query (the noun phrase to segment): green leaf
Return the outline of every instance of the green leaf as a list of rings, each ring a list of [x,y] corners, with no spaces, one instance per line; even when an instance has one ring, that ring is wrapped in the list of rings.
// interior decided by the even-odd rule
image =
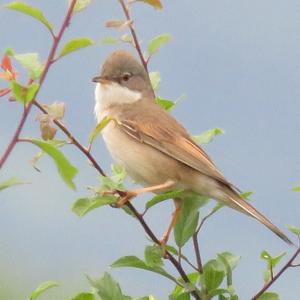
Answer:
[[[150,295],[149,296],[145,296],[141,298],[137,299],[140,300],[155,300],[154,296]]]
[[[157,266],[153,267],[154,266],[151,267],[148,265],[142,260],[135,256],[124,256],[112,263],[111,267],[116,268],[124,267],[128,267],[142,269],[157,273],[171,280],[176,283],[177,283],[176,278],[169,274],[162,268]]]
[[[44,67],[39,60],[39,56],[38,53],[28,53],[24,54],[15,54],[14,57],[17,61],[21,63],[23,67],[29,71],[29,74],[30,78],[34,79],[34,80],[39,78],[41,75],[43,71]]]
[[[111,36],[106,36],[108,37],[103,37],[105,38],[101,39],[100,43],[103,44],[107,45],[116,44],[119,42],[119,39],[116,38]]]
[[[292,191],[299,192],[300,190],[300,186],[296,186],[292,188]]]
[[[15,54],[15,52],[13,48],[6,48],[4,51],[4,55],[10,56],[14,56]]]
[[[109,196],[98,196],[91,198],[80,198],[76,200],[72,206],[71,210],[80,217],[84,216],[85,215],[89,212],[97,208],[102,206],[111,204],[116,202],[117,198],[116,197],[112,195],[107,195]]]
[[[222,134],[224,134],[224,130],[220,128],[214,128],[209,130],[208,130],[199,135],[193,137],[196,142],[200,144],[207,144],[211,142],[215,136]]]
[[[278,255],[273,257],[265,250],[264,249],[261,253],[261,258],[267,261],[268,263],[269,268],[274,268],[286,254],[286,252],[284,252]]]
[[[156,103],[158,104],[167,111],[171,111],[174,106],[175,106],[175,102],[171,100],[160,98],[162,97],[156,97],[155,100]]]
[[[79,12],[87,8],[87,7],[91,2],[91,0],[77,0],[77,1],[74,7],[73,12]],[[71,1],[72,0],[69,0],[69,4]]]
[[[89,137],[89,144],[92,144],[95,139],[101,132],[110,122],[110,121],[115,120],[108,116],[105,116],[97,125],[91,133]]]
[[[15,81],[11,81],[10,84],[10,88],[12,89],[13,95],[17,101],[18,101],[25,105],[31,102],[34,98],[39,88],[39,84],[37,83],[32,83],[31,85],[27,86],[23,86],[17,82]]]
[[[112,277],[109,273],[105,273],[103,277],[99,279],[92,279],[88,277],[88,279],[90,283],[96,290],[98,295],[100,296],[101,300],[129,300],[132,298],[127,296],[123,294],[121,289],[119,285]]]
[[[82,293],[81,293],[77,295],[73,298],[70,300],[96,300],[95,295],[92,293],[88,292],[84,292]]]
[[[64,155],[63,153],[50,143],[37,139],[30,139],[30,142],[36,145],[43,151],[49,155],[54,161],[57,167],[59,173],[64,182],[72,189],[76,189],[75,185],[73,181],[74,178],[78,172],[77,168],[70,163]]]
[[[44,282],[37,287],[31,295],[29,299],[30,300],[34,300],[38,298],[40,294],[44,293],[47,290],[51,288],[59,286],[57,285],[59,284],[53,281],[47,281],[45,282]]]
[[[23,2],[17,1],[13,2],[12,2],[5,5],[6,8],[10,9],[15,10],[28,15],[34,18],[39,21],[43,24],[52,32],[52,25],[44,16],[41,10],[38,9]]]
[[[65,44],[60,52],[59,57],[60,58],[71,53],[80,49],[85,48],[94,44],[94,40],[93,42],[91,39],[83,37],[84,38],[77,38],[73,39]]]
[[[257,300],[278,300],[280,299],[278,294],[273,292],[266,292],[262,294]]]
[[[203,270],[203,278],[202,276],[203,283],[208,292],[209,292],[219,287],[223,280],[225,276],[224,267],[220,262],[215,259],[209,261],[204,265]]]
[[[155,91],[159,89],[161,81],[160,73],[157,71],[153,71],[155,72],[151,72],[150,71],[149,76],[153,90]]]
[[[167,192],[160,194],[159,194],[155,196],[146,203],[145,207],[148,209],[157,204],[161,202],[166,200],[175,198],[179,196],[183,193],[184,190],[176,190],[174,191]]]
[[[2,182],[0,182],[0,191],[10,187],[12,186],[24,184],[25,183],[21,181],[15,177],[12,177]]]
[[[185,283],[181,277],[179,280],[177,281],[179,281],[181,285],[177,285],[169,297],[169,300],[181,300],[190,299],[190,292],[195,290],[195,288],[199,280],[200,276],[199,272],[194,272],[187,274],[187,276],[190,282],[191,283],[187,285],[186,282]]]
[[[154,54],[158,51],[161,46],[167,43],[171,40],[172,36],[169,34],[162,34],[155,37],[151,40],[150,41],[148,45],[148,53],[150,56]]]
[[[250,200],[248,198],[253,194],[255,193],[253,192],[250,191],[246,192],[242,192],[240,195],[243,199],[248,200]]]
[[[238,263],[241,258],[240,256],[234,255],[234,254],[227,251],[220,253],[217,255],[220,256],[224,258],[229,266],[230,266],[231,270],[234,270]]]
[[[146,246],[144,253],[145,261],[148,266],[152,267],[156,267],[156,266],[160,267],[163,266],[162,256],[162,252],[161,248],[157,245],[154,245],[150,246]]]
[[[290,232],[298,236],[300,236],[300,228],[293,225],[288,225],[287,227]]]
[[[162,9],[162,5],[160,0],[137,0],[137,1],[146,3],[155,8],[156,9]]]
[[[184,197],[184,200],[182,200],[182,205],[181,209],[180,214],[174,227],[174,231],[175,241],[178,247],[182,247],[192,236],[196,229],[198,223],[199,217],[198,209],[202,206],[208,202],[208,198],[206,197],[199,196],[195,194],[191,194],[191,195]]]
[[[235,267],[240,259],[240,257],[233,254],[229,252],[222,252],[217,255],[217,260],[223,264],[225,273],[227,277],[227,287],[232,286],[232,272]]]

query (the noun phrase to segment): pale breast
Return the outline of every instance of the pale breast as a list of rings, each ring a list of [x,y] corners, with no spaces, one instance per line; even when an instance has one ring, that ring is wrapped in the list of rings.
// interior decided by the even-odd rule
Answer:
[[[116,162],[124,166],[128,174],[136,181],[145,186],[150,186],[164,183],[169,180],[179,181],[181,175],[177,172],[182,168],[178,167],[180,163],[148,145],[139,142],[135,140],[122,131],[115,123],[111,122],[103,131],[103,137],[109,151]]]

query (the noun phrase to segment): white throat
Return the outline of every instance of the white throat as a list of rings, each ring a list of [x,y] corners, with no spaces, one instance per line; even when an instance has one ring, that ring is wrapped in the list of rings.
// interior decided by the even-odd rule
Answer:
[[[111,105],[118,104],[132,103],[138,101],[141,97],[141,93],[139,92],[132,91],[125,87],[123,87],[116,83],[112,82],[113,83],[107,84],[96,83],[95,94],[95,105],[94,112],[97,120],[99,123],[104,116],[105,112]]]

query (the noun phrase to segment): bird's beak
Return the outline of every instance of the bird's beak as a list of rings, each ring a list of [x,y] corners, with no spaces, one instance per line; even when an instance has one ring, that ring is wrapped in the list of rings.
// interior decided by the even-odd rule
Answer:
[[[92,82],[104,84],[110,83],[110,80],[109,80],[105,78],[100,76],[97,76],[93,78],[92,81]]]

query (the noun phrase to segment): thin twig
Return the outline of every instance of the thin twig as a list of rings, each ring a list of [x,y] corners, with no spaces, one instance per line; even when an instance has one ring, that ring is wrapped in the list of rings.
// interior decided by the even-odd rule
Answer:
[[[64,132],[71,142],[73,144],[83,153],[95,168],[102,176],[106,176],[105,172],[103,170],[91,154],[89,150],[90,149],[85,148],[73,135],[65,126],[62,122],[56,119],[54,119],[53,122]],[[43,113],[48,114],[47,110],[36,100],[34,100],[33,103],[37,108],[43,112]]]
[[[129,24],[128,26],[130,30],[134,43],[134,45],[137,51],[140,58],[142,64],[147,72],[148,72],[147,62],[144,57],[142,52],[141,47],[138,40],[137,35],[131,21],[132,21],[129,10],[128,6],[125,2],[124,0],[119,0],[127,20],[131,22]]]
[[[286,264],[282,267],[280,271],[266,284],[251,300],[255,300],[259,298],[264,292],[270,288],[270,287],[288,268],[293,266],[293,262],[300,253],[300,244],[298,248],[296,251]]]
[[[106,176],[105,172],[102,169],[93,156],[88,150],[88,149],[81,145],[80,143],[68,129],[58,120],[54,120],[54,122],[66,135],[79,150],[83,153],[102,176]],[[129,201],[126,205],[127,205],[130,210],[135,216],[153,242],[160,245],[160,241],[159,240],[150,228],[143,217]],[[166,258],[171,262],[178,272],[182,278],[186,283],[190,283],[190,282],[185,272],[182,267],[171,253],[166,250]],[[33,100],[33,104],[44,113],[48,114],[47,110],[36,100]],[[200,300],[201,299],[197,292],[193,290],[192,294],[195,299]],[[126,192],[116,191],[122,198],[125,194],[126,196]]]
[[[195,232],[193,235],[192,240],[193,238],[193,243],[196,257],[197,265],[197,270],[201,275],[203,272],[203,267],[201,257],[199,244],[198,239],[198,232]]]
[[[39,80],[39,88],[36,92],[33,98],[36,98],[46,77],[48,73],[49,69],[53,62],[57,48],[64,32],[68,25],[71,19],[73,10],[77,0],[73,0],[70,4],[66,15],[64,19],[59,32],[56,37],[52,32],[53,39],[53,43],[49,53],[45,67],[41,76]],[[6,150],[0,160],[0,169],[2,168],[18,141],[20,134],[23,128],[29,114],[33,104],[31,101],[24,109],[23,113],[16,130],[11,140],[8,145]]]

